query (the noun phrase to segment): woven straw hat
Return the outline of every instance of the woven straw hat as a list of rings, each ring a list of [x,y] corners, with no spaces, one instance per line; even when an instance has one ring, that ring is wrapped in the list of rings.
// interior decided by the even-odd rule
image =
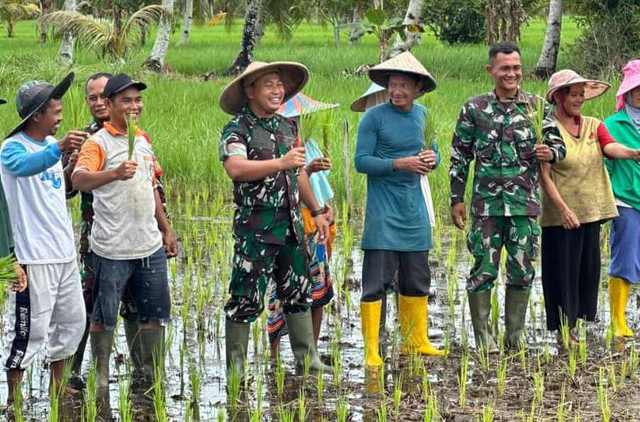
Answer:
[[[375,105],[383,103],[389,100],[387,89],[375,83],[371,83],[371,84],[365,93],[363,94],[351,104],[350,109],[355,112],[365,112],[369,108]]]
[[[608,83],[596,80],[584,78],[574,71],[569,69],[563,69],[553,74],[550,79],[548,85],[548,90],[546,96],[547,102],[554,103],[553,94],[562,88],[577,84],[585,84],[585,100],[593,99],[605,93],[610,87]]]
[[[243,73],[225,87],[220,97],[219,103],[222,110],[229,114],[234,115],[238,113],[248,102],[244,88],[254,82],[261,76],[267,73],[276,72],[279,74],[284,86],[285,94],[283,99],[283,103],[290,99],[304,87],[308,81],[309,75],[308,69],[304,65],[294,62],[274,62],[270,63],[255,61],[248,66]]]
[[[370,69],[368,73],[371,80],[377,84],[384,87],[388,86],[388,78],[391,73],[402,73],[411,75],[419,78],[422,83],[422,88],[415,97],[416,98],[428,92],[433,91],[436,87],[436,83],[434,79],[422,64],[409,52],[405,52],[394,57]]]

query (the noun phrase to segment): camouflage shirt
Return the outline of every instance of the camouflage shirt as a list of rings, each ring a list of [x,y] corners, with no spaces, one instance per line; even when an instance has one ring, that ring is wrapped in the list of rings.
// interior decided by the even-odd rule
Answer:
[[[264,243],[283,245],[292,241],[302,242],[302,229],[298,206],[299,196],[297,174],[296,170],[287,170],[270,175],[261,180],[246,182],[233,181],[233,195],[235,207],[234,234],[238,239],[250,237]],[[297,127],[293,121],[276,114],[269,119],[258,118],[247,105],[223,128],[219,149],[219,157],[223,161],[236,154],[250,160],[268,160],[280,158],[293,148],[300,144]]]
[[[501,102],[493,92],[475,97],[465,103],[459,116],[452,141],[451,164],[449,173],[451,186],[451,205],[464,201],[465,190],[471,161],[475,159],[471,212],[474,216],[536,216],[540,214],[539,190],[539,166],[535,156],[535,146],[537,141],[534,128],[525,116],[527,109],[535,108],[539,97],[520,90],[512,102]],[[562,138],[547,104],[545,102],[545,117],[543,128],[544,143],[549,146],[553,154],[552,164],[565,158],[566,150]]]

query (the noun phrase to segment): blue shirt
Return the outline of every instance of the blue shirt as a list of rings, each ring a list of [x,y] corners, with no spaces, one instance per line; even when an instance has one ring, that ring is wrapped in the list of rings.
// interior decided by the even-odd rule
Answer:
[[[362,249],[387,250],[406,252],[425,251],[431,249],[433,245],[430,226],[424,198],[422,194],[419,174],[393,169],[393,159],[417,155],[424,149],[424,138],[423,129],[426,122],[427,109],[415,103],[409,111],[398,110],[388,102],[372,108],[365,113],[359,125],[355,158],[356,171],[367,175],[367,195],[364,230],[361,245]],[[440,159],[436,142],[430,147],[436,152],[438,164]]]

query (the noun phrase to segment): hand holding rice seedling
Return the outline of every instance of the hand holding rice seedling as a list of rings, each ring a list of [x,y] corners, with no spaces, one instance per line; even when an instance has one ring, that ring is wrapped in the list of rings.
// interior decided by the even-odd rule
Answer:
[[[542,144],[544,140],[543,130],[545,117],[545,100],[540,96],[536,94],[535,106],[529,103],[524,110],[517,108],[521,115],[526,119],[534,133],[537,144]]]
[[[11,254],[0,259],[0,282],[10,284],[12,289],[18,291],[22,291],[26,286],[26,275],[22,274],[19,274],[16,266],[18,265],[16,261],[14,256]]]
[[[135,125],[136,122],[135,115],[132,113],[127,116],[127,127],[128,149],[128,160],[131,160],[133,155],[136,140]]]

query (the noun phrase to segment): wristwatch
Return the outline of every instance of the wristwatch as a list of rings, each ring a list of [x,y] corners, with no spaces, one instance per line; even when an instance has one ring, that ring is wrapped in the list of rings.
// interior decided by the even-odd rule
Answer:
[[[321,208],[314,211],[311,211],[311,215],[312,217],[316,217],[321,215],[324,214],[324,209]]]

